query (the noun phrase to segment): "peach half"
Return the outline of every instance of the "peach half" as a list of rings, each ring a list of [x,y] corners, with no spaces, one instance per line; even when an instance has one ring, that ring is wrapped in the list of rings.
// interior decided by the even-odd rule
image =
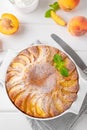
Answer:
[[[18,29],[19,27],[19,22],[17,18],[13,15],[13,14],[6,13],[2,14],[2,15],[0,19],[0,33],[2,33],[8,35],[15,33]]]

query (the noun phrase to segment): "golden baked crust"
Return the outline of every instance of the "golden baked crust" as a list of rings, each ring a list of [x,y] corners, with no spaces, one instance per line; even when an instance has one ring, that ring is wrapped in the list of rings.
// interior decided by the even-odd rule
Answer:
[[[79,87],[78,73],[74,64],[68,56],[59,50],[53,47],[41,45],[40,46],[36,46],[30,47],[20,52],[14,59],[9,66],[7,71],[6,78],[6,87],[9,97],[16,107],[20,109],[21,111],[30,116],[41,118],[47,118],[59,115],[69,108],[74,101],[75,101]],[[58,70],[54,67],[53,62],[53,56],[56,54],[60,54],[62,57],[65,63],[65,67],[67,68],[69,72],[69,76],[67,77],[62,76]]]

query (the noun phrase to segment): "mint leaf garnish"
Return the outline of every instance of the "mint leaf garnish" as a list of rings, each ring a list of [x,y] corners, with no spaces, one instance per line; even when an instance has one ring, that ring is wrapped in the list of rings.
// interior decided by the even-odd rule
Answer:
[[[60,73],[64,76],[67,77],[69,75],[68,70],[67,68],[63,67],[60,69]]]
[[[58,54],[55,54],[53,58],[53,61],[56,63],[58,63],[62,61],[62,57]]]
[[[50,18],[51,17],[51,13],[52,9],[54,12],[58,10],[59,9],[60,9],[58,2],[54,2],[54,3],[49,5],[50,9],[45,12],[45,16],[46,18]]]
[[[54,9],[50,9],[46,11],[45,16],[47,18],[51,17],[51,11]]]
[[[49,5],[50,7],[56,11],[56,10],[60,9],[58,2],[54,2],[54,3]]]
[[[60,71],[61,74],[66,77],[69,75],[68,70],[64,65],[64,62],[62,56],[58,55],[60,54],[55,54],[53,58],[53,60],[55,64],[55,68]]]

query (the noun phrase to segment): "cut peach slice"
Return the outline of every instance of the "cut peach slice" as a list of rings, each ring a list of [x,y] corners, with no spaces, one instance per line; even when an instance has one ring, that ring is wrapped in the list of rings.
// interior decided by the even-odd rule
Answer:
[[[53,11],[51,11],[51,18],[58,24],[62,26],[66,26],[66,24],[67,24],[63,18],[58,15]]]

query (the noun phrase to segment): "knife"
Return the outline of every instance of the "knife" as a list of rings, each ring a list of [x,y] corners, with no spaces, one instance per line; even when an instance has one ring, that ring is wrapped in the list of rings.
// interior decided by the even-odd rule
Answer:
[[[83,61],[82,60],[72,48],[64,41],[58,36],[55,34],[51,34],[51,37],[62,47],[64,51],[68,53],[72,58],[81,70],[82,70],[84,78],[87,80],[87,67]]]

